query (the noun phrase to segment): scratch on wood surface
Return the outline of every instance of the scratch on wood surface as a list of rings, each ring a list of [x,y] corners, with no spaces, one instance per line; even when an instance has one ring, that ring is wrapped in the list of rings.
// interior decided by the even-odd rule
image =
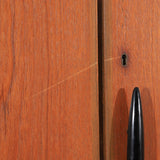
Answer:
[[[121,58],[121,56],[117,56],[119,57],[116,57],[104,59],[104,62],[112,61],[113,60]]]
[[[31,96],[26,98],[26,99],[31,98],[33,98],[41,94],[46,92],[51,89],[59,85],[72,78],[78,75],[83,72],[84,72],[97,65],[98,65],[98,62],[97,62],[93,64],[92,64],[85,68],[81,70],[66,78],[48,87],[36,93]],[[122,57],[120,56],[117,57],[104,59],[105,62],[111,61]]]
[[[27,98],[25,99],[32,98],[33,98],[45,92],[46,92],[51,89],[59,85],[72,78],[80,74],[81,73],[86,71],[92,68],[93,67],[94,67],[99,64],[98,63],[97,61],[96,63],[92,64],[85,68],[81,70],[66,78],[48,87],[42,90]]]

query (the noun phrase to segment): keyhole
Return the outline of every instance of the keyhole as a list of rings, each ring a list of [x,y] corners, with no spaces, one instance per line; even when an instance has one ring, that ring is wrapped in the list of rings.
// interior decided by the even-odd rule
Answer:
[[[122,56],[122,65],[125,66],[127,65],[127,56],[125,52]]]

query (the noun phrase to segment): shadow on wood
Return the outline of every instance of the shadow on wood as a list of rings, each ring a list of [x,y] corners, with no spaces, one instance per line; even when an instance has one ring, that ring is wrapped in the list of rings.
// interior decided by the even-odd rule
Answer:
[[[110,160],[125,160],[127,157],[127,137],[128,119],[128,110],[126,97],[125,90],[121,88],[118,92],[116,99],[113,113],[112,126],[111,135],[110,156]]]

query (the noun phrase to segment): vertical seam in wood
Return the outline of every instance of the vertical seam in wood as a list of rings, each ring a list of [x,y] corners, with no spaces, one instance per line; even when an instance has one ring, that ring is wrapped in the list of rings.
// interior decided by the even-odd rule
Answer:
[[[104,131],[103,127],[104,123],[103,124],[104,119],[103,112],[103,96],[104,98],[103,91],[103,69],[104,64],[103,60],[104,62],[103,49],[103,0],[98,0],[98,71],[99,75],[98,73],[99,83],[98,81],[99,85],[99,139],[100,143],[99,141],[100,147],[99,145],[100,149],[100,160],[104,160],[104,151],[103,147],[104,143],[103,144],[104,139],[103,132],[104,134],[103,129]]]

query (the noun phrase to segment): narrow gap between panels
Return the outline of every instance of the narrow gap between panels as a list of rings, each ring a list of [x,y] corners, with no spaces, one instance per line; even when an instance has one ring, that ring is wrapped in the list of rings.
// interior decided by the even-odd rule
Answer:
[[[103,86],[104,88],[103,83],[104,85],[103,78],[103,67],[104,63],[103,60],[104,62],[103,51],[103,0],[98,0],[98,65],[99,71],[98,69],[99,75],[98,73],[99,77],[99,136],[100,152],[100,160],[104,160],[104,148],[103,150],[104,142],[104,137],[103,132],[104,134],[104,127],[103,129],[104,123],[103,123],[104,121],[103,112],[104,108],[103,101]]]

